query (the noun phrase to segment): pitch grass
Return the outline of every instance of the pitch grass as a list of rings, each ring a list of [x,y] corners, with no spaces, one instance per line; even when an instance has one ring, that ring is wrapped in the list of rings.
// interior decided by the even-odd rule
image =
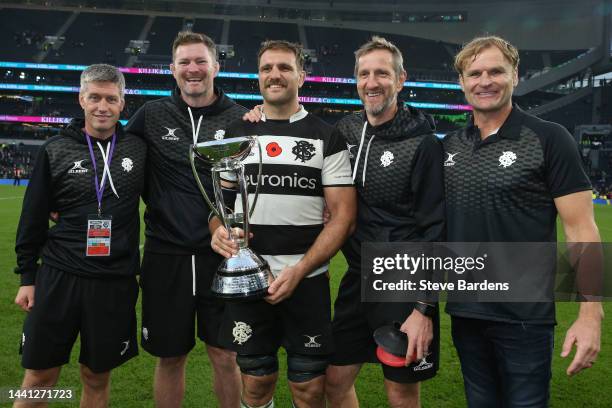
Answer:
[[[0,185],[0,272],[0,313],[2,320],[0,335],[0,387],[19,387],[23,373],[18,352],[24,314],[13,302],[18,286],[18,277],[12,272],[15,265],[14,242],[24,188]],[[576,315],[578,305],[569,303],[559,303],[557,307],[559,324],[556,330],[551,407],[612,407],[612,331],[609,321],[612,311],[612,304],[603,305],[609,320],[604,321],[601,352],[595,367],[569,379],[564,372],[570,362],[559,357],[564,334]],[[450,335],[450,320],[444,312],[441,317],[441,367],[437,376],[422,386],[422,403],[424,407],[466,407],[459,363]],[[114,371],[112,376],[111,407],[153,407],[152,381],[155,359],[142,350],[140,355]],[[190,355],[187,372],[185,407],[212,407],[216,405],[211,385],[211,370],[203,345],[199,343]],[[370,364],[363,367],[356,386],[362,407],[387,407],[380,366]],[[69,387],[75,389],[78,397],[80,393],[78,369],[78,356],[79,348],[78,341],[73,350],[71,362],[63,368],[58,387]],[[597,223],[604,241],[612,242],[612,207],[597,206],[596,211]],[[280,354],[281,374],[276,395],[277,407],[290,407],[290,401],[285,376],[285,354]],[[332,293],[335,298],[340,279],[346,265],[342,256],[338,255],[332,261]],[[77,406],[76,401],[69,404],[53,403],[53,407]]]

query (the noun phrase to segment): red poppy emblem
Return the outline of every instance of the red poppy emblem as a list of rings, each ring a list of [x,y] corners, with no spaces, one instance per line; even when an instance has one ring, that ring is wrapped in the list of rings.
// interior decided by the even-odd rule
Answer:
[[[282,153],[282,149],[277,142],[271,142],[267,144],[266,149],[267,153],[269,157],[275,157],[281,154]]]

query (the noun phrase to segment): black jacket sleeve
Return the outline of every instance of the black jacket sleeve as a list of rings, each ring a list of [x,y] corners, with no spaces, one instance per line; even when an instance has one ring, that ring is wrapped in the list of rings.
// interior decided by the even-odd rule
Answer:
[[[17,231],[15,250],[17,255],[17,266],[14,271],[21,275],[21,285],[34,285],[36,274],[38,268],[38,260],[43,247],[46,241],[49,224],[49,215],[51,208],[50,201],[52,196],[50,167],[46,151],[43,146],[39,153],[24,197],[21,215]]]
[[[414,199],[414,213],[416,225],[422,240],[428,242],[445,240],[445,192],[443,164],[443,150],[441,141],[434,135],[428,135],[423,139],[414,155],[411,182],[412,191]]]

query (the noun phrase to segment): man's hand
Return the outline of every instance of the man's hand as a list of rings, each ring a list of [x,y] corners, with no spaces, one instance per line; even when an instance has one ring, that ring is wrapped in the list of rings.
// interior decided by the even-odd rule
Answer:
[[[214,232],[211,239],[211,248],[217,253],[227,258],[231,258],[232,256],[237,254],[239,248],[238,244],[235,240],[231,240],[228,232],[225,227],[219,226]],[[244,237],[244,230],[237,228],[231,229],[235,239]]]
[[[19,289],[15,299],[15,304],[21,307],[24,311],[29,312],[34,305],[34,301],[35,285],[27,285],[25,286],[21,286]]]
[[[298,269],[297,265],[285,267],[279,275],[270,285],[268,289],[268,296],[264,297],[266,301],[271,304],[276,304],[290,297],[302,278],[303,274]]]
[[[406,354],[406,360],[405,365],[407,366],[413,362],[420,360],[427,356],[429,346],[433,338],[433,326],[431,318],[427,317],[417,310],[414,310],[405,321],[400,328],[400,330],[408,335],[408,346]]]
[[[562,348],[561,357],[565,358],[569,355],[574,344],[576,344],[576,352],[572,361],[566,371],[567,376],[571,376],[578,373],[585,368],[591,368],[596,360],[600,350],[601,318],[595,317],[579,316],[568,330]]]
[[[246,113],[242,116],[243,121],[247,121],[252,123],[256,123],[260,121],[262,117],[263,113],[263,105],[258,105],[253,108],[253,109]]]

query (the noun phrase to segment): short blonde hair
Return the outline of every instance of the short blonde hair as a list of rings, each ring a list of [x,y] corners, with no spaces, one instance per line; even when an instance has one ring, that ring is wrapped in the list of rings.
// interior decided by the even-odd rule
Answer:
[[[505,58],[512,66],[515,72],[518,70],[519,58],[519,54],[517,48],[502,38],[497,36],[485,36],[475,38],[463,46],[463,47],[455,57],[454,62],[454,67],[457,73],[461,76],[463,75],[463,71],[470,62],[472,61],[484,50],[491,47],[495,47],[499,49]]]
[[[396,45],[382,37],[378,36],[373,36],[371,40],[362,45],[359,49],[355,51],[355,60],[354,75],[357,76],[359,65],[359,60],[362,56],[367,54],[376,50],[385,50],[391,52],[393,63],[393,67],[397,77],[398,77],[404,72],[403,63],[403,57],[401,52]]]

